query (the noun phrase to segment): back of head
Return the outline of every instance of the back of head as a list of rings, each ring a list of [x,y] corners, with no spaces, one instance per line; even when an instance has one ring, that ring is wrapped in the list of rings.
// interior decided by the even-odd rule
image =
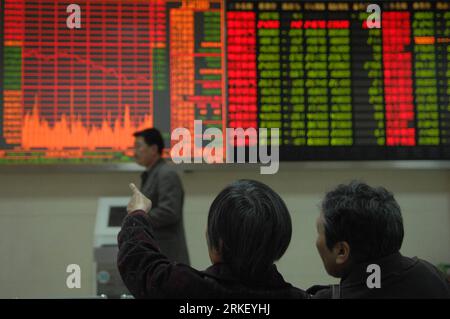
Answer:
[[[350,245],[350,257],[352,262],[357,263],[366,262],[387,256],[400,250],[404,235],[403,222],[400,208],[393,195],[383,187],[375,188],[361,182],[354,181],[347,185],[339,185],[333,190],[327,193],[322,203],[322,210],[327,248],[331,249],[336,242],[345,241]]]
[[[144,130],[135,132],[133,135],[135,137],[142,137],[148,146],[155,145],[157,146],[159,155],[160,154],[162,154],[164,147],[164,141],[162,136],[159,130],[155,128],[149,128]]]
[[[291,240],[292,226],[289,211],[280,196],[265,184],[251,180],[238,180],[222,190],[213,202],[210,208],[208,218],[208,245],[221,253],[222,261],[230,265],[234,274],[244,283],[255,284],[285,252]]]

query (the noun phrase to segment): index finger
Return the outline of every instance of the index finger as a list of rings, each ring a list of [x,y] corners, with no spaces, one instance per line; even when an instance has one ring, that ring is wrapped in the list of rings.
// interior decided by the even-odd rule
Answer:
[[[138,188],[136,187],[134,183],[130,183],[129,185],[130,189],[134,192],[139,192]]]

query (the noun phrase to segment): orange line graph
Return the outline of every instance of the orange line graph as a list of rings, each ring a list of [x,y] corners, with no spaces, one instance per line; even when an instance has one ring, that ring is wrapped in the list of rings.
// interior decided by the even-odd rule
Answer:
[[[49,150],[61,150],[69,148],[78,148],[90,150],[94,150],[100,148],[108,148],[122,150],[132,147],[134,140],[132,134],[136,131],[153,126],[153,119],[151,115],[146,116],[135,124],[132,123],[130,115],[129,106],[125,106],[124,114],[121,117],[114,120],[110,119],[104,119],[99,127],[92,125],[88,127],[85,126],[79,116],[69,115],[62,115],[60,119],[50,126],[48,122],[39,117],[38,106],[35,101],[32,114],[25,114],[22,133],[22,145],[23,149],[27,150],[35,148],[43,148]],[[123,117],[123,121],[119,120]]]

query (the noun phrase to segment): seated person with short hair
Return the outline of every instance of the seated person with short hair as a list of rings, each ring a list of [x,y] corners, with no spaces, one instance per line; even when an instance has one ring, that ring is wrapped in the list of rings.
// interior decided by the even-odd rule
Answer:
[[[330,275],[341,279],[339,285],[325,286],[314,286],[307,290],[316,298],[450,298],[450,286],[444,275],[433,265],[416,257],[410,258],[402,256],[399,251],[401,247],[404,234],[402,217],[400,208],[393,195],[383,187],[374,188],[362,183],[354,181],[347,185],[340,185],[332,191],[327,193],[322,203],[321,212],[317,220],[317,226],[318,236],[316,245],[326,270]],[[366,268],[372,264],[379,265],[379,274],[375,268]]]
[[[292,230],[290,214],[285,204],[278,194],[262,183],[250,180],[240,180],[233,183],[220,192],[210,207],[207,224],[207,242],[212,265],[204,271],[198,271],[184,264],[170,261],[160,251],[153,235],[153,230],[146,215],[152,204],[132,183],[133,195],[127,207],[128,215],[123,222],[122,228],[118,236],[119,249],[118,258],[118,266],[122,279],[133,296],[137,298],[251,298],[262,299],[285,298],[309,298],[308,294],[286,282],[273,263],[282,257],[290,243]]]

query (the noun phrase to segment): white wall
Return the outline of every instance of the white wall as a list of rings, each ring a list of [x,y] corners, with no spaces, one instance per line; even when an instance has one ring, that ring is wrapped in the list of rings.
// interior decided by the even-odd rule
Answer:
[[[94,279],[92,246],[97,200],[101,196],[128,196],[128,182],[139,182],[138,172],[111,173],[64,173],[58,172],[36,173],[10,173],[2,171],[0,178],[0,298],[28,298],[85,296],[95,294],[92,288]],[[338,183],[357,178],[372,184],[383,185],[394,192],[402,208],[406,232],[402,252],[406,255],[416,255],[435,263],[450,261],[450,171],[426,170],[395,170],[305,169],[281,166],[277,175],[260,175],[258,170],[207,170],[181,174],[186,192],[185,210],[185,222],[189,250],[193,266],[200,269],[206,268],[209,264],[204,234],[208,209],[213,198],[227,183],[238,178],[251,178],[260,180],[268,184],[281,194],[291,211],[294,229],[290,247],[278,265],[286,280],[302,288],[306,288],[313,284],[335,282],[324,271],[314,245],[316,233],[314,224],[318,211],[318,205],[324,193]],[[82,285],[80,289],[67,289],[66,284],[66,266],[73,263],[80,264],[82,271]]]

